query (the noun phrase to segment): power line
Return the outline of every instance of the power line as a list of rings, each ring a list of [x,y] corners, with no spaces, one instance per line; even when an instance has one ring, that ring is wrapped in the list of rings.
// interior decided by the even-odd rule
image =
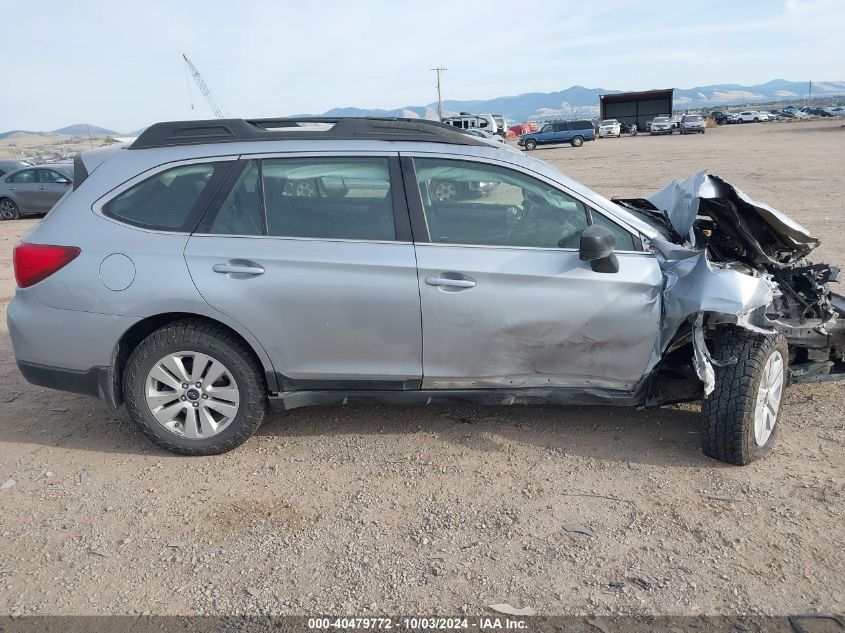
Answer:
[[[443,116],[442,109],[441,79],[441,73],[447,70],[447,68],[438,66],[429,70],[437,71],[437,83],[438,105],[438,118],[442,121]]]

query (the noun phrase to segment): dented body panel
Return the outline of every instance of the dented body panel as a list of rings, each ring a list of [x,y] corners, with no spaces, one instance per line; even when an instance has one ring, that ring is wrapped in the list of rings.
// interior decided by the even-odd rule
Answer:
[[[653,253],[619,253],[620,271],[614,274],[597,273],[582,264],[577,249],[480,248],[429,244],[419,244],[417,254],[422,305],[424,389],[551,387],[596,388],[635,391],[652,361],[660,333],[663,275]],[[477,284],[465,290],[436,289],[424,284],[427,277],[441,274],[445,270],[459,270]]]

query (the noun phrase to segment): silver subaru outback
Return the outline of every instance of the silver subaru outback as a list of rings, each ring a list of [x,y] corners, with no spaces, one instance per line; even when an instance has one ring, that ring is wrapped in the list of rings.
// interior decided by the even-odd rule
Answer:
[[[827,289],[837,270],[806,259],[818,242],[795,221],[705,172],[672,184],[648,198],[607,200],[542,162],[486,143],[442,124],[418,120],[338,118],[174,122],[152,125],[132,145],[91,150],[76,157],[72,191],[14,249],[17,293],[8,310],[9,329],[20,372],[34,384],[96,396],[113,408],[125,403],[138,427],[154,442],[177,453],[200,455],[224,452],[246,441],[262,421],[268,404],[285,409],[363,401],[426,403],[457,401],[503,405],[533,403],[650,406],[701,399],[705,454],[740,465],[764,455],[774,443],[784,388],[790,381],[835,379],[845,376],[845,300]],[[455,196],[440,196],[445,183]]]

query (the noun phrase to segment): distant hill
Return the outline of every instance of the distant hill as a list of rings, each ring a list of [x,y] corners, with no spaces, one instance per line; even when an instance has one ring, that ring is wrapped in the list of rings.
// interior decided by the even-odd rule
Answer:
[[[72,136],[85,136],[89,134],[93,136],[100,136],[118,134],[118,132],[89,124],[81,123],[67,126],[53,131],[53,134],[56,134]]]
[[[0,140],[12,138],[13,139],[20,136],[29,135],[47,135],[42,132],[38,132],[23,130],[11,130],[4,132],[0,132]]]

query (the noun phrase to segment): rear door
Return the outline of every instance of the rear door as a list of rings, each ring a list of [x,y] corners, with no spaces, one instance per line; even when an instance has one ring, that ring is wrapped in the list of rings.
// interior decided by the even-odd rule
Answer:
[[[6,178],[7,186],[16,202],[22,211],[31,212],[36,212],[42,210],[39,194],[40,194],[37,173],[37,169],[25,169],[14,173]]]
[[[571,124],[566,122],[560,122],[555,124],[555,131],[556,129],[555,140],[557,142],[566,142],[570,141],[572,136],[571,129]]]
[[[212,206],[211,212],[188,242],[184,253],[192,276],[205,301],[249,329],[269,353],[283,389],[418,389],[422,370],[421,317],[415,258],[398,159],[395,154],[289,155],[242,159]]]
[[[423,325],[423,387],[432,389],[542,387],[604,388],[627,391],[633,389],[642,376],[658,339],[662,274],[653,255],[643,251],[640,237],[608,218],[573,193],[539,177],[503,164],[422,155],[403,159],[415,231]],[[620,267],[618,273],[598,273],[579,259],[580,233],[591,223],[601,223],[615,233]],[[468,192],[463,198],[441,201],[430,195],[431,182],[454,181],[457,189]],[[473,189],[462,183],[487,182],[485,195],[472,195]]]

